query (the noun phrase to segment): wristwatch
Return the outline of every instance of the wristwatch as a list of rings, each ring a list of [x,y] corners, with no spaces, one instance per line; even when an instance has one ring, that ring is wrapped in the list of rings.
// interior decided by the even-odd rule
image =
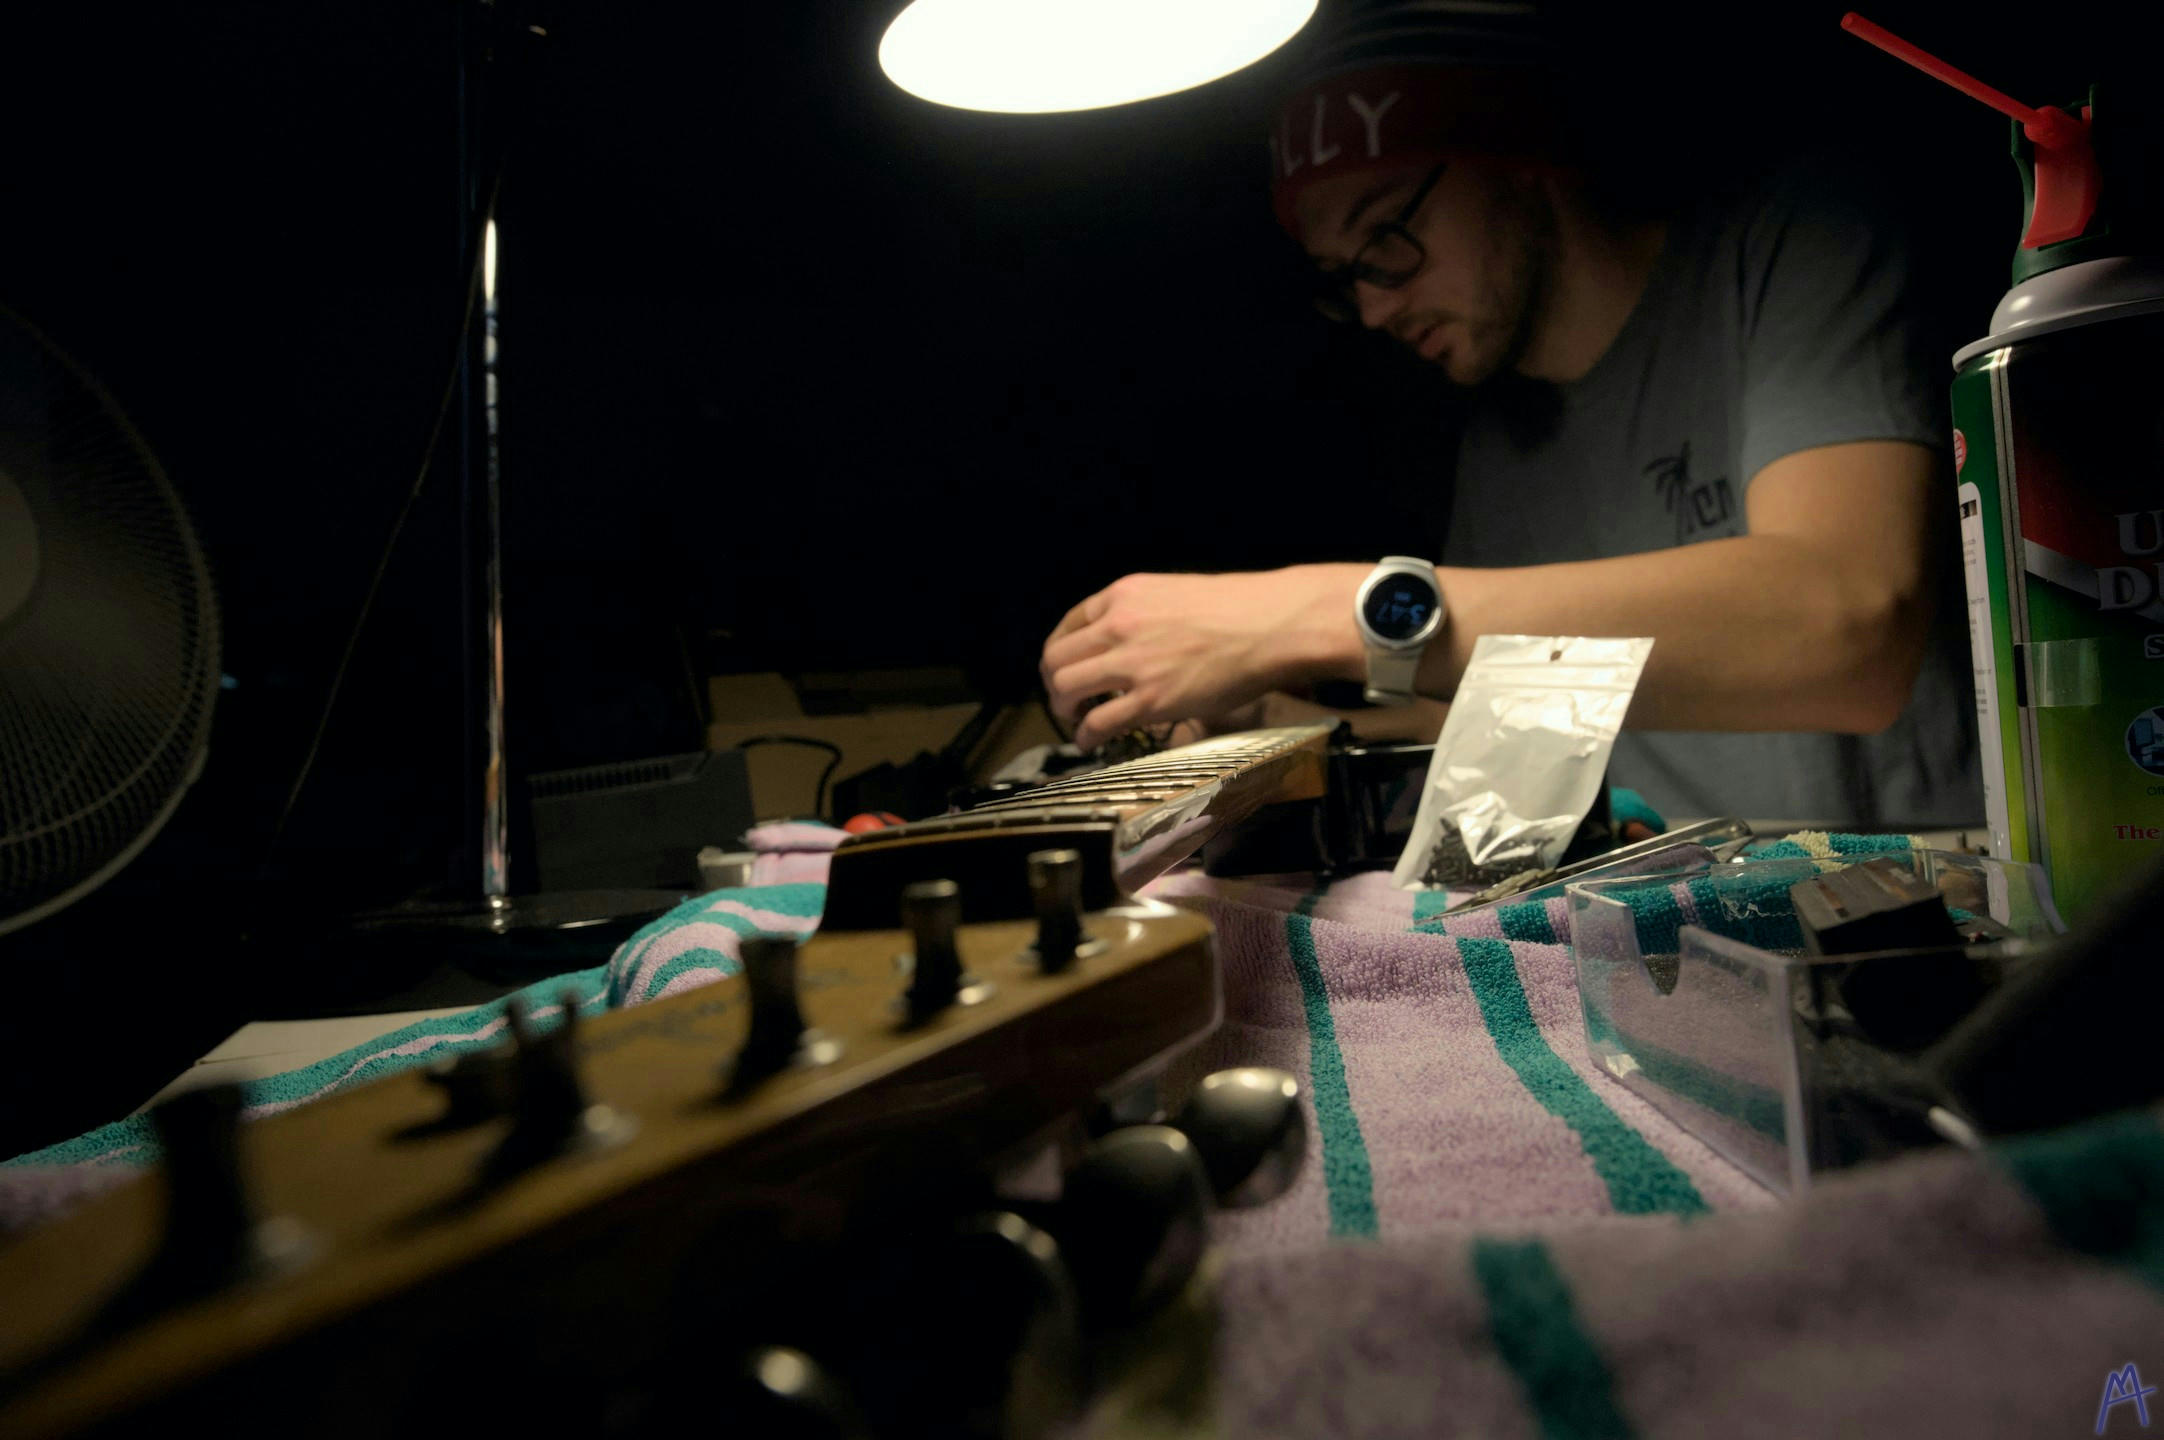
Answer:
[[[1414,557],[1386,556],[1363,581],[1356,595],[1355,620],[1366,649],[1366,699],[1373,704],[1406,704],[1414,700],[1414,681],[1424,649],[1442,627],[1448,611],[1430,563]]]

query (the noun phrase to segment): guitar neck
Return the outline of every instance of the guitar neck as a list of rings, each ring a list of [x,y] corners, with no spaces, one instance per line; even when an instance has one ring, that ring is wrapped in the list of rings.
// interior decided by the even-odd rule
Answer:
[[[965,921],[978,922],[1019,919],[1032,913],[1025,857],[1046,849],[1073,849],[1081,855],[1083,904],[1092,910],[1111,904],[1198,850],[1214,836],[1268,804],[1319,798],[1326,789],[1328,724],[1251,731],[1219,737],[1065,779],[961,813],[848,838],[834,852],[822,928],[832,932],[893,926],[893,898],[908,884],[935,878],[953,879],[961,886]]]
[[[1262,805],[1321,793],[1328,726],[1229,736],[1073,778],[973,812],[852,839],[837,850],[825,919],[777,983],[733,975],[702,989],[580,1023],[550,1060],[522,1033],[510,1089],[469,1113],[422,1073],[407,1071],[226,1134],[222,1166],[184,1155],[0,1250],[0,1435],[62,1436],[102,1422],[255,1429],[276,1414],[297,1433],[377,1435],[441,1411],[466,1390],[430,1356],[510,1356],[534,1375],[576,1368],[597,1396],[638,1377],[600,1373],[622,1351],[593,1339],[682,1329],[686,1276],[707,1267],[723,1277],[693,1291],[702,1317],[728,1302],[750,1316],[773,1292],[729,1268],[786,1240],[808,1253],[830,1246],[849,1218],[1024,1154],[1215,1027],[1222,1009],[1206,920],[1126,893]],[[1032,852],[1078,850],[1082,882],[1070,960],[1054,965],[1029,883]],[[257,1242],[284,1226],[286,1262],[257,1265]],[[542,1389],[526,1412],[553,1421],[562,1398]]]
[[[0,1436],[57,1437],[124,1417],[142,1433],[217,1429],[359,1436],[439,1428],[444,1406],[484,1400],[488,1418],[568,1407],[629,1378],[608,1368],[639,1356],[627,1337],[687,1332],[687,1295],[703,1334],[719,1336],[724,1315],[753,1324],[746,1341],[788,1332],[775,1293],[726,1278],[744,1256],[784,1244],[822,1254],[858,1212],[890,1207],[1019,1151],[1212,1029],[1222,1003],[1205,919],[1140,899],[1086,916],[1087,953],[1056,974],[1042,968],[1031,922],[961,927],[953,939],[971,987],[935,1013],[911,1022],[897,1006],[913,936],[902,929],[813,936],[797,959],[805,1048],[755,1084],[732,1084],[730,1059],[748,1054],[758,1005],[743,976],[580,1024],[573,1062],[585,1095],[612,1118],[603,1132],[586,1109],[558,1147],[500,1164],[535,1102],[521,1091],[502,1110],[461,1119],[426,1075],[412,1070],[240,1128],[247,1209],[304,1237],[290,1268],[237,1266],[211,1283],[171,1283],[199,1236],[201,1175],[146,1174],[0,1249]],[[515,1361],[521,1373],[576,1372],[580,1387],[537,1404],[481,1382]],[[686,1292],[689,1273],[713,1282]]]

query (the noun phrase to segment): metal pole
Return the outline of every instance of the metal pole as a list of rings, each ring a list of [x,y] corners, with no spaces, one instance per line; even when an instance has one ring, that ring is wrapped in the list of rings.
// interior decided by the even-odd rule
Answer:
[[[483,775],[482,890],[492,909],[501,910],[509,889],[507,771],[504,740],[504,659],[499,414],[497,265],[499,228],[492,207],[484,222],[482,277],[483,340],[481,345],[485,512],[484,516],[486,629],[484,634],[486,759]]]
[[[466,349],[461,389],[460,495],[466,565],[464,620],[466,626],[465,773],[469,796],[479,793],[478,833],[469,830],[485,907],[498,922],[505,919],[510,885],[508,843],[508,775],[504,723],[504,612],[502,570],[497,198],[503,139],[495,106],[500,15],[495,0],[460,0],[457,23],[460,171],[460,251],[468,256],[479,228],[481,329]]]

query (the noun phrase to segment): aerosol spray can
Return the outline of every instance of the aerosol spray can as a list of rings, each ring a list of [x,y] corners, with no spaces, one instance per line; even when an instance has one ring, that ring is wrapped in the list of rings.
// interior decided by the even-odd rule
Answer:
[[[2094,87],[2081,105],[2030,109],[1851,15],[1843,26],[2013,117],[2013,153],[2026,196],[2024,233],[1988,335],[1956,352],[1952,395],[1953,435],[1991,849],[1996,856],[2044,865],[2063,916],[2074,920],[2164,849],[2164,254],[2154,214],[2155,162],[2144,135]]]

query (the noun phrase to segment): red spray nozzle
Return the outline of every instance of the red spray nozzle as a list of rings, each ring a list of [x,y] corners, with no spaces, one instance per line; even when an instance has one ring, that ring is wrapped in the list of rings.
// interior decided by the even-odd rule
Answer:
[[[1852,11],[1842,17],[1841,28],[2015,120],[2036,148],[2034,164],[2035,194],[2029,224],[2021,244],[2029,249],[2081,236],[2093,218],[2102,185],[2088,126],[2089,116],[2086,106],[2079,118],[2056,106],[2028,107]]]

